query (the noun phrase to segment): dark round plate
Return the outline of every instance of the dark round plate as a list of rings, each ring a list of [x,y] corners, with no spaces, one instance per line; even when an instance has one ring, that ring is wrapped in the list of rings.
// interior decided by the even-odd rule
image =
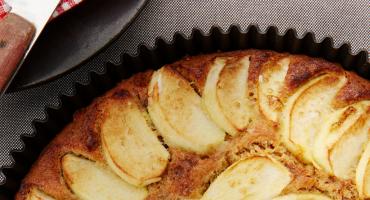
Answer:
[[[48,23],[13,81],[10,86],[10,91],[18,90],[38,85],[52,80],[77,67],[112,41],[124,30],[140,11],[145,4],[146,0],[84,0],[81,4],[59,17]]]

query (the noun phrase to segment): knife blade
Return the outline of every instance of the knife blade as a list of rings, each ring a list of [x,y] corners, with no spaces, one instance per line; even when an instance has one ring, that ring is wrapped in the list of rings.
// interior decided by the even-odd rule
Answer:
[[[34,44],[48,21],[50,17],[60,1],[61,0],[4,0],[12,7],[11,12],[4,19],[0,20],[0,96],[4,93],[18,70]]]

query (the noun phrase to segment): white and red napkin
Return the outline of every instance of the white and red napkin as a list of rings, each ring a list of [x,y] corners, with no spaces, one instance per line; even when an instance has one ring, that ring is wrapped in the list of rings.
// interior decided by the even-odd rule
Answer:
[[[80,3],[83,0],[61,0],[59,4],[53,13],[51,17],[52,18],[54,18],[58,16],[68,10]],[[4,17],[7,13],[11,11],[11,5],[6,4],[6,0],[0,0],[0,19]]]
[[[4,2],[4,0],[0,0],[0,19],[4,17],[10,10],[11,9],[9,5]]]

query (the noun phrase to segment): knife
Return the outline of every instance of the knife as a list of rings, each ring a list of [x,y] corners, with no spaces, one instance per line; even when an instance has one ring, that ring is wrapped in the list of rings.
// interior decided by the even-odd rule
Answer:
[[[7,14],[4,18],[0,20],[0,96],[5,92],[11,81],[22,64],[28,53],[34,44],[47,22],[60,1],[61,0],[4,0],[12,7],[11,12]]]

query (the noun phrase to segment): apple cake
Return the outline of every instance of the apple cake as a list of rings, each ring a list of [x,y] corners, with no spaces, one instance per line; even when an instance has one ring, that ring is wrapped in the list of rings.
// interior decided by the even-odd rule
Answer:
[[[16,196],[17,200],[81,199],[86,200],[194,199],[209,200],[232,200],[237,199],[260,200],[342,200],[370,198],[370,82],[352,72],[346,71],[340,66],[318,58],[261,50],[245,50],[188,57],[159,69],[138,73],[120,83],[101,97],[95,99],[91,105],[75,113],[73,121],[62,130],[44,150],[23,181]]]

